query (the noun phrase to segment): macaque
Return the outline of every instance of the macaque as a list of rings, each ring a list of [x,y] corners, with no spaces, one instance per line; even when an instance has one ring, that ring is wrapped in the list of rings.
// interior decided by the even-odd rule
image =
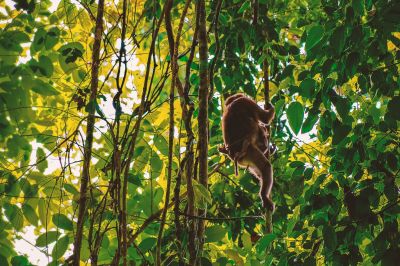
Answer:
[[[271,122],[274,117],[275,113],[274,107],[271,105],[265,110],[258,106],[255,101],[242,94],[236,94],[227,98],[225,103],[225,107],[222,119],[222,127],[224,142],[224,146],[220,147],[219,151],[228,155],[230,159],[234,161],[235,165],[235,173],[237,176],[237,165],[248,169],[260,182],[260,191],[259,195],[261,199],[263,207],[273,211],[275,207],[270,197],[273,181],[273,175],[272,166],[267,157],[270,152],[270,145],[268,139],[269,132],[267,127]]]

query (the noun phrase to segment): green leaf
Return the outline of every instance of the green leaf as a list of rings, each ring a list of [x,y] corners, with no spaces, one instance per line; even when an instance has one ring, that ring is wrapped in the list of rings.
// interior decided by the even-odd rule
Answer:
[[[59,56],[59,61],[60,65],[64,72],[68,74],[77,69],[77,64],[75,63],[78,59],[82,57],[84,52],[84,48],[82,44],[78,42],[73,42],[62,46],[58,51],[60,53]]]
[[[163,155],[168,156],[168,149],[169,151],[168,143],[165,138],[161,135],[158,135],[154,137],[154,143],[156,147]]]
[[[215,225],[205,229],[206,241],[208,243],[213,242],[217,242],[223,239],[226,233],[227,232],[225,228],[220,225]]]
[[[18,231],[20,231],[23,227],[23,222],[24,220],[22,211],[16,205],[12,205],[8,203],[5,203],[3,206],[5,210],[5,214],[7,218],[10,222],[13,227]]]
[[[41,198],[40,200],[39,198],[38,207],[39,218],[40,220],[42,225],[46,225],[49,219],[49,213],[48,208],[47,210],[48,205],[45,200]]]
[[[105,118],[105,116],[101,108],[100,109],[100,105],[99,105],[96,100],[95,104],[95,108],[97,115],[98,113],[100,117]],[[116,109],[116,116],[120,117],[121,113],[122,113],[121,108],[118,104],[118,107]]]
[[[46,234],[46,232],[42,234],[37,238],[36,242],[36,246],[40,247],[44,247],[56,241],[60,235],[60,232],[54,231],[48,231]]]
[[[317,85],[314,79],[308,78],[307,78],[303,80],[300,85],[300,95],[306,98],[311,99],[315,91],[315,89]]]
[[[17,42],[18,43],[26,43],[30,42],[30,37],[24,32],[16,30],[14,30],[8,31],[9,35],[12,36],[13,41]]]
[[[135,175],[131,173],[129,173],[128,176],[128,182],[135,185],[139,187],[143,185],[142,184],[141,179],[145,179],[144,178],[142,174]]]
[[[90,258],[91,252],[88,241],[89,240],[85,237],[84,236],[82,240],[81,255],[81,261],[86,261]],[[103,246],[101,246],[101,248],[106,248]]]
[[[311,168],[306,168],[303,175],[306,181],[307,180],[311,179],[312,176],[314,171],[313,168],[309,167]]]
[[[38,186],[37,184],[33,185],[31,185],[29,181],[25,178],[21,178],[20,181],[20,186],[25,195],[29,197],[29,196],[33,196],[37,195],[38,190]]]
[[[150,160],[150,164],[152,169],[152,172],[155,174],[160,174],[163,167],[163,161],[161,160],[159,155],[154,152],[153,152],[152,156]]]
[[[304,162],[300,161],[292,161],[294,162],[290,162],[289,166],[292,168],[297,168],[301,167],[304,168],[305,166]]]
[[[287,77],[292,77],[293,75],[293,71],[295,68],[295,66],[293,65],[290,65],[286,66],[283,70],[281,75],[279,75],[279,80],[283,80]]]
[[[10,30],[11,31],[6,30],[1,32],[0,41],[0,48],[4,47],[5,51],[4,52],[2,48],[1,51],[1,55],[4,56],[5,52],[9,55],[9,52],[17,53],[21,53],[23,49],[22,48],[20,44],[21,43],[26,42],[26,37],[28,37],[28,41],[29,41],[29,37],[24,33],[20,31],[16,31]]]
[[[287,234],[291,234],[293,230],[293,229],[296,224],[298,220],[297,218],[293,216],[287,223],[287,231],[286,229]]]
[[[51,96],[58,95],[59,93],[55,88],[48,83],[45,82],[39,79],[37,79],[33,81],[32,91],[33,91],[44,96]]]
[[[139,142],[137,147],[135,148],[134,157],[135,161],[134,162],[134,168],[137,169],[144,169],[148,164],[148,162],[150,155],[154,153],[147,143]]]
[[[14,256],[11,260],[11,264],[14,266],[30,266],[32,265],[29,261],[25,256]]]
[[[57,260],[62,257],[68,248],[69,242],[69,237],[67,236],[63,236],[65,237],[60,238],[56,243],[52,251],[52,256],[54,260]]]
[[[54,189],[54,186],[52,185],[47,185],[49,186],[45,186],[42,191],[43,191],[43,192],[46,196],[53,197],[61,197],[63,192],[58,189]]]
[[[351,109],[351,105],[350,101],[346,98],[345,98],[338,96],[334,98],[333,103],[338,113],[342,119],[343,120],[350,115],[349,114],[349,113]]]
[[[53,223],[59,228],[71,231],[73,230],[73,223],[66,215],[62,214],[54,214],[52,218]]]
[[[251,2],[247,1],[245,2],[244,2],[238,11],[239,14],[243,13],[245,11],[250,8],[250,3]]]
[[[336,55],[340,55],[342,53],[345,43],[346,38],[345,37],[345,27],[343,26],[339,26],[339,27],[335,29],[331,37],[330,42],[332,49],[335,51]]]
[[[39,63],[41,67],[42,71],[41,71],[43,75],[45,75],[47,77],[51,77],[53,73],[53,69],[54,70],[52,62],[50,58],[46,56],[41,55],[39,58]]]
[[[71,184],[64,184],[64,188],[65,190],[73,195],[78,195],[79,193],[79,191]]]
[[[273,240],[275,240],[277,236],[273,233],[272,233],[264,236],[260,239],[257,245],[257,249],[258,253],[260,253],[265,252],[266,248],[271,244]]]
[[[279,264],[278,262],[277,266],[286,266],[290,265],[288,263],[288,259],[286,255],[282,256],[279,258]]]
[[[96,111],[96,107],[97,103],[95,98],[94,100],[89,100],[86,105],[85,108],[85,112],[90,113],[94,113],[95,109]]]
[[[303,107],[300,102],[292,102],[289,106],[287,110],[287,115],[290,127],[296,135],[298,134],[302,125],[303,120],[304,116],[304,112]]]
[[[301,131],[302,134],[310,132],[313,128],[315,124],[318,120],[319,117],[317,113],[310,111],[308,114],[308,115],[303,124]]]
[[[61,59],[66,63],[74,63],[78,58],[83,56],[84,50],[84,48],[82,44],[78,42],[72,42],[62,46],[58,51],[59,51],[63,58]]]
[[[0,254],[0,265],[2,265],[6,266],[10,265],[8,262],[6,257]]]
[[[157,241],[157,238],[151,237],[147,238],[145,238],[138,246],[141,251],[144,252],[150,251],[155,245]]]
[[[312,49],[314,47],[321,41],[324,36],[324,30],[322,26],[318,25],[314,26],[307,32],[307,37],[305,47],[306,51],[308,51]]]
[[[341,122],[336,120],[333,124],[333,131],[332,144],[335,145],[341,142],[351,131],[351,126],[342,124]]]
[[[211,195],[209,191],[208,191],[206,187],[205,187],[201,184],[197,182],[193,184],[194,190],[196,196],[195,199],[204,200],[208,202],[210,205],[212,202]]]
[[[368,112],[372,117],[375,125],[378,125],[380,121],[381,113],[380,114],[380,109],[378,109],[375,105],[371,105],[369,109],[368,108]]]
[[[32,54],[34,54],[43,48],[45,44],[46,36],[47,33],[46,32],[43,28],[44,27],[40,27],[36,32],[31,46],[30,49]]]
[[[25,138],[18,135],[13,135],[11,139],[10,137],[7,141],[7,155],[10,157],[16,157],[19,153],[20,151],[24,151],[29,153],[29,155],[31,150],[31,146],[29,143]]]
[[[36,161],[37,167],[40,172],[44,172],[47,168],[48,167],[48,163],[46,159],[46,155],[43,149],[42,148],[38,148],[36,154]]]
[[[243,246],[245,250],[250,251],[251,251],[252,247],[252,243],[250,234],[246,232],[243,232],[242,237]]]
[[[275,104],[275,108],[276,116],[280,116],[282,114],[284,105],[285,105],[285,103],[284,99],[282,99],[278,100]]]
[[[34,60],[36,59],[31,59],[28,64],[33,73],[42,76],[48,77],[50,78],[52,76],[54,68],[52,62],[50,58],[46,56],[40,56],[39,59],[39,61]]]
[[[55,46],[57,43],[59,39],[60,31],[57,27],[52,27],[47,33],[45,39],[45,48],[48,50]]]
[[[147,206],[143,211],[145,215],[149,216],[153,214],[155,212],[159,210],[159,203],[162,201],[164,192],[162,188],[160,187],[155,188],[155,189],[151,187],[150,183],[145,189],[143,197],[141,199],[140,205],[143,206]]]
[[[30,223],[36,226],[38,226],[38,219],[39,219],[35,211],[30,205],[26,204],[25,203],[22,207],[22,210],[25,217]]]
[[[363,15],[364,4],[363,2],[365,1],[361,0],[353,0],[352,2],[352,6],[356,15]]]

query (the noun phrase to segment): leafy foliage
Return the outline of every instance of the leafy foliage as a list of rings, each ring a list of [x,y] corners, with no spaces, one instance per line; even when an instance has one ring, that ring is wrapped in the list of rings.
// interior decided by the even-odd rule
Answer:
[[[37,238],[29,240],[55,265],[67,262],[76,236],[78,205],[82,196],[87,198],[80,260],[94,264],[112,264],[121,254],[122,201],[126,198],[128,242],[126,259],[136,265],[154,264],[161,210],[169,205],[166,225],[162,239],[162,259],[165,264],[178,264],[179,254],[189,264],[190,238],[194,236],[191,225],[204,217],[190,216],[187,211],[192,196],[195,208],[208,209],[203,250],[195,254],[202,265],[347,265],[368,264],[396,265],[400,259],[399,150],[400,96],[399,92],[400,26],[399,20],[400,2],[383,0],[267,1],[207,1],[206,8],[209,52],[210,94],[208,111],[209,143],[208,161],[209,173],[208,188],[198,183],[198,115],[200,106],[197,97],[200,83],[198,49],[194,40],[196,24],[195,0],[189,5],[178,49],[178,94],[174,101],[174,140],[172,166],[172,188],[176,187],[178,175],[182,177],[178,192],[180,199],[177,211],[165,199],[167,184],[170,69],[171,58],[167,27],[163,20],[165,1],[130,1],[124,11],[123,1],[106,1],[99,70],[99,88],[94,98],[90,98],[93,40],[97,4],[93,1],[34,1],[20,0],[12,7],[0,1],[0,265],[31,265],[29,254],[18,254],[14,242],[32,225]],[[266,61],[268,67],[270,95],[277,114],[272,129],[272,139],[279,149],[272,159],[275,179],[272,197],[278,208],[273,215],[273,233],[267,234],[256,180],[244,170],[235,178],[231,161],[219,154],[217,147],[222,141],[221,118],[224,99],[232,93],[243,92],[263,103],[263,65]],[[89,110],[95,110],[95,127],[87,195],[80,195],[80,188]],[[185,1],[173,1],[171,16],[172,30],[175,35]],[[122,37],[121,15],[127,11],[126,37]],[[175,216],[182,227],[181,240],[176,237]],[[153,33],[155,37],[155,54],[151,54]],[[127,180],[127,191],[123,192],[123,180]],[[158,20],[162,22],[156,33]]]

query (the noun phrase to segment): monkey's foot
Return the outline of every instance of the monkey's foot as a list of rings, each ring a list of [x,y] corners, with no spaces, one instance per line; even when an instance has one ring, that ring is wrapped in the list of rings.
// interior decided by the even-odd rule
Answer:
[[[223,153],[224,154],[229,154],[229,152],[225,145],[220,146],[218,148],[219,152]]]

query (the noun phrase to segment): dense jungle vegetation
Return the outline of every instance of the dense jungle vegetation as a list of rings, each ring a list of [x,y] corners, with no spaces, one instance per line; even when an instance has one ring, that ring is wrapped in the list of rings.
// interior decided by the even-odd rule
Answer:
[[[399,152],[400,94],[399,64],[400,56],[400,2],[387,0],[293,0],[97,0],[15,0],[0,1],[0,265],[306,265],[397,265],[400,260]],[[222,143],[221,120],[225,98],[241,91],[262,105],[270,100],[275,107],[276,116],[271,126],[271,140],[278,150],[271,158],[275,181],[271,194],[277,209],[272,215],[263,209],[258,195],[259,183],[245,168],[235,177],[232,161],[217,150]]]

